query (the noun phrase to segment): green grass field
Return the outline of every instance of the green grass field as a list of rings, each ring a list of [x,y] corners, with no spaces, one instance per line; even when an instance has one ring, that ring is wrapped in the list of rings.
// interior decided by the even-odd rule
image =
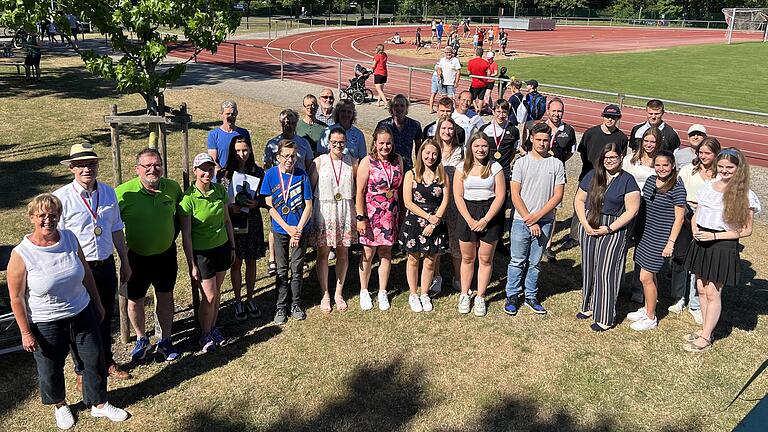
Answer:
[[[192,320],[190,285],[182,253],[176,291],[174,339],[185,355],[173,364],[153,363],[131,367],[132,380],[109,383],[110,400],[134,416],[119,426],[89,416],[81,404],[75,406],[78,431],[233,431],[425,431],[436,432],[515,431],[730,431],[768,390],[768,374],[759,378],[739,401],[726,411],[725,407],[768,353],[768,284],[765,280],[768,263],[760,246],[768,241],[765,224],[757,221],[754,235],[744,241],[742,270],[745,285],[724,294],[724,310],[714,350],[701,356],[683,352],[681,336],[696,327],[688,313],[675,317],[665,311],[670,299],[660,300],[660,329],[645,333],[631,332],[626,321],[606,334],[595,334],[573,317],[580,304],[580,259],[577,249],[559,253],[557,263],[543,263],[539,292],[550,314],[541,317],[523,309],[515,318],[502,313],[507,260],[496,254],[487,317],[461,316],[455,311],[458,295],[448,292],[435,299],[435,312],[415,315],[408,309],[403,257],[396,259],[390,278],[391,311],[359,311],[357,257],[352,258],[345,291],[351,311],[326,315],[318,311],[319,291],[314,271],[305,274],[304,290],[309,319],[279,327],[270,324],[274,304],[273,279],[266,276],[266,261],[259,262],[256,299],[266,318],[239,323],[234,320],[229,279],[225,282],[220,322],[226,334],[237,338],[230,346],[210,355],[198,354],[196,323]],[[46,58],[43,81],[27,82],[10,73],[0,73],[0,137],[0,167],[7,183],[0,194],[0,245],[15,245],[30,228],[24,206],[36,194],[70,182],[72,176],[60,163],[74,142],[93,142],[103,159],[99,179],[113,185],[108,129],[102,120],[113,102],[124,112],[142,107],[141,98],[116,94],[109,83],[85,73],[78,58]],[[26,352],[0,356],[0,431],[54,430],[52,409],[41,405],[33,357]],[[233,95],[195,88],[166,91],[167,105],[187,102],[194,121],[190,129],[190,151],[203,151],[206,133],[217,126],[217,103]],[[279,100],[274,105],[236,96],[240,111],[238,124],[249,129],[259,155],[267,138],[275,135],[277,113],[286,106],[297,106],[301,101]],[[146,144],[147,131],[138,127],[121,128],[124,180],[132,177],[132,155]],[[169,137],[169,176],[180,182],[180,133],[172,130]],[[74,389],[74,376],[69,361],[65,367],[69,403],[82,400]],[[622,296],[618,304],[619,320],[637,306]],[[125,362],[132,344],[114,343],[117,360]],[[559,240],[567,230],[568,205],[559,215]],[[566,201],[573,199],[574,184],[567,185]],[[443,275],[451,275],[450,265],[443,264]],[[4,275],[0,275],[0,290],[5,290]]]
[[[732,45],[709,45],[691,46],[643,52],[627,53],[590,54],[568,56],[519,58],[514,60],[499,59],[499,65],[508,67],[508,74],[523,79],[536,79],[540,82],[587,89],[615,92],[731,108],[768,113],[768,98],[762,97],[763,89],[768,89],[768,43],[740,43]],[[759,117],[736,115],[714,111],[707,113],[726,117],[768,123],[768,117]],[[556,90],[542,86],[542,90],[560,92],[604,101],[606,96]],[[627,103],[644,105],[645,101],[626,100]],[[685,108],[683,112],[691,112],[691,108]],[[670,104],[670,111],[676,108]]]

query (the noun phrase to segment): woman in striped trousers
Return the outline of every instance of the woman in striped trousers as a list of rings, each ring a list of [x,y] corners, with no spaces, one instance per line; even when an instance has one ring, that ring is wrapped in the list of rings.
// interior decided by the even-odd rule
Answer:
[[[621,152],[617,144],[608,144],[603,149],[597,165],[581,181],[574,200],[574,217],[578,217],[580,224],[580,238],[582,250],[583,299],[580,313],[576,315],[578,319],[594,318],[591,329],[599,332],[607,330],[614,326],[616,300],[625,266],[627,251],[627,226],[636,215],[640,205],[640,190],[632,175],[621,169]]]

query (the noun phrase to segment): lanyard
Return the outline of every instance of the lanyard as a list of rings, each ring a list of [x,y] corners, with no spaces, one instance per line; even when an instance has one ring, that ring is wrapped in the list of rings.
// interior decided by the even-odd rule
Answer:
[[[387,161],[387,165],[389,165],[389,170],[387,170],[387,168],[385,164],[384,165],[384,161],[380,160],[380,163],[384,172],[387,183],[388,189],[390,189],[391,191],[393,178],[394,178],[393,167]]]
[[[96,182],[96,187],[93,193],[96,194],[96,199],[95,210],[91,206],[85,198],[83,198],[82,194],[78,194],[81,200],[89,211],[93,217],[94,221],[97,221],[98,217],[99,198],[98,189],[98,185]],[[73,189],[77,193],[76,188],[72,185]]]
[[[289,178],[288,181],[288,185],[287,189],[284,185],[283,180],[282,173],[278,167],[279,179],[280,181],[281,195],[286,206],[288,205],[288,199],[291,185],[293,177],[293,173],[291,173]]]
[[[334,162],[333,158],[332,158],[329,153],[329,159],[331,163],[334,174],[334,178],[336,182],[337,189],[337,191],[340,186],[340,183],[341,177],[343,170],[343,160],[340,160],[340,164],[338,172],[338,175],[337,173]]]

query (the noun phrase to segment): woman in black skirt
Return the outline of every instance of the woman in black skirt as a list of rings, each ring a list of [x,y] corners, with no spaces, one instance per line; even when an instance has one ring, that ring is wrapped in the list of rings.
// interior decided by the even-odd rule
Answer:
[[[408,254],[406,273],[410,291],[409,304],[413,312],[430,312],[433,308],[428,294],[439,255],[448,251],[448,234],[446,224],[442,221],[449,204],[449,180],[441,162],[441,148],[429,139],[421,145],[413,169],[404,175],[403,198],[407,212],[399,236],[399,243],[401,250]],[[419,283],[418,269],[421,257],[424,261],[421,277],[421,295],[417,295]]]
[[[735,286],[740,282],[739,259],[739,238],[751,236],[754,215],[760,211],[760,203],[755,193],[749,189],[749,166],[743,154],[735,148],[727,148],[720,151],[715,161],[719,178],[705,184],[698,195],[698,206],[691,222],[694,240],[690,247],[686,256],[685,267],[696,276],[696,281],[700,299],[703,322],[703,330],[686,335],[684,349],[691,352],[702,352],[711,348],[713,340],[712,335],[721,314],[721,293],[724,286]]]
[[[234,237],[235,241],[235,258],[232,264],[230,275],[235,299],[235,319],[242,322],[249,316],[253,318],[260,318],[261,314],[253,298],[257,273],[257,260],[265,255],[264,229],[260,207],[264,207],[264,199],[257,194],[251,197],[240,196],[242,202],[238,202],[238,194],[228,206],[233,224],[236,228]],[[264,179],[264,170],[255,163],[251,142],[247,136],[235,136],[230,143],[227,164],[217,175],[219,182],[228,188],[231,184],[234,173],[238,172]],[[246,296],[245,302],[242,301],[241,293],[242,289],[242,275],[241,270],[243,261],[245,261],[245,274]],[[242,185],[231,185],[236,192],[240,192]]]
[[[477,295],[475,299],[474,312],[475,316],[484,316],[487,311],[484,297],[492,272],[493,257],[496,245],[501,236],[504,223],[503,207],[505,199],[506,185],[501,165],[491,158],[489,145],[482,132],[476,132],[470,139],[470,148],[466,156],[461,172],[457,172],[454,177],[453,196],[460,216],[457,227],[462,258],[461,267],[461,293],[459,298],[458,311],[463,314],[470,313],[470,303],[469,290],[474,274],[475,261],[478,261]]]

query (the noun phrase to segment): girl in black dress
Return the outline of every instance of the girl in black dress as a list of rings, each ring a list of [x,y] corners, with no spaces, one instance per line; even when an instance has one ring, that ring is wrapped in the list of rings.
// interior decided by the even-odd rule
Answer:
[[[449,201],[449,181],[442,164],[441,148],[431,140],[426,140],[420,147],[413,169],[404,175],[403,198],[407,211],[398,240],[401,250],[408,254],[406,272],[410,291],[409,302],[412,312],[432,311],[432,306],[428,293],[434,273],[437,257],[448,250],[448,235],[446,226],[442,219],[448,207]],[[418,272],[420,258],[425,258],[421,278],[421,296],[417,294],[419,281]]]

